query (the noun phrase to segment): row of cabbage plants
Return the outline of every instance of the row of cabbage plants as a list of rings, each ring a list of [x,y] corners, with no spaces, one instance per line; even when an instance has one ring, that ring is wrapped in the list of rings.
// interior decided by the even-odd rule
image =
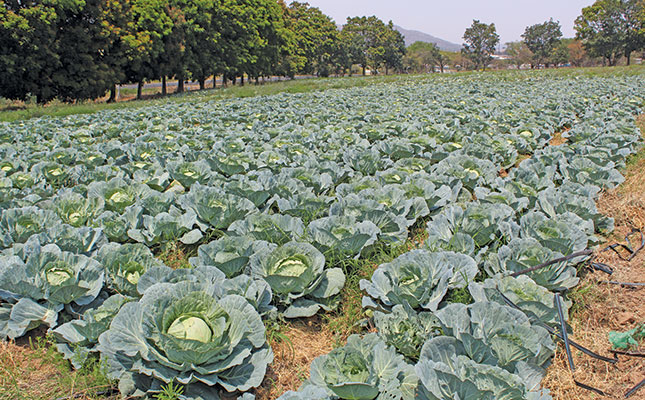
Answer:
[[[350,337],[348,345],[316,360],[301,392],[284,394],[283,398],[331,399],[486,398],[549,398],[538,386],[555,346],[542,324],[556,324],[551,290],[577,285],[575,261],[565,262],[516,278],[504,275],[597,244],[597,234],[612,230],[612,221],[597,212],[594,201],[600,190],[622,182],[618,169],[640,144],[633,117],[640,109],[644,98],[642,77],[548,78],[533,75],[509,80],[482,76],[434,79],[302,95],[285,95],[212,103],[189,102],[63,118],[45,118],[0,126],[0,338],[16,338],[43,324],[53,333],[59,350],[79,368],[88,357],[101,357],[123,396],[151,397],[171,383],[181,385],[183,399],[216,398],[221,391],[238,393],[246,399],[260,385],[273,355],[266,341],[263,319],[308,317],[337,307],[346,272],[336,266],[338,259],[366,257],[374,246],[403,244],[412,226],[426,220],[428,237],[423,246],[379,267],[370,281],[363,281],[364,306],[373,310],[378,334]],[[197,250],[190,269],[171,270],[154,256],[164,245],[178,241]],[[469,293],[471,304],[451,304],[451,292]],[[565,145],[547,146],[556,131],[564,131]],[[500,293],[520,307],[509,309]]]

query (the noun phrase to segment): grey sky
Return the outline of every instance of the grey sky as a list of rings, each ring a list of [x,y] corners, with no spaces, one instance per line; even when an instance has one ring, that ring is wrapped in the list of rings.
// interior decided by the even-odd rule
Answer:
[[[593,0],[448,0],[393,0],[307,0],[309,4],[320,9],[334,19],[336,23],[343,24],[348,16],[366,16],[375,15],[386,22],[390,20],[406,29],[418,30],[461,45],[464,30],[476,19],[486,23],[494,22],[502,43],[519,40],[526,26],[543,22],[551,18],[559,20],[565,37],[573,37],[575,33],[573,26],[575,18],[581,14],[581,9],[594,3]]]

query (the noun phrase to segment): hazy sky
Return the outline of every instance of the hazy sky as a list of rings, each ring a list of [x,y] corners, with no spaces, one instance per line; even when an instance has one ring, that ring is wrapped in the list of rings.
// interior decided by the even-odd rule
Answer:
[[[343,24],[348,16],[366,16],[375,15],[386,22],[390,20],[406,29],[418,30],[458,44],[463,43],[462,37],[465,29],[471,25],[473,18],[486,23],[495,23],[502,44],[511,41],[520,40],[526,26],[543,22],[551,18],[560,22],[564,37],[573,37],[575,33],[573,27],[574,19],[581,14],[581,9],[595,2],[591,0],[432,0],[307,0],[310,5],[319,8],[334,19],[336,23]]]

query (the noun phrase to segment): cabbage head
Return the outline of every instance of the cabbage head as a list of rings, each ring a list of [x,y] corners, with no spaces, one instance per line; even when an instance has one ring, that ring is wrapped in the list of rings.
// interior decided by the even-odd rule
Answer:
[[[266,342],[265,329],[259,314],[247,300],[237,295],[217,296],[223,292],[215,284],[183,281],[175,283],[159,283],[147,289],[139,301],[125,304],[113,320],[109,329],[99,337],[99,347],[101,358],[108,366],[108,376],[119,381],[118,387],[123,397],[133,398],[152,397],[161,392],[163,386],[173,383],[183,388],[181,399],[219,399],[220,390],[245,392],[261,384],[268,364],[273,360],[273,353]]]
[[[336,296],[345,284],[345,275],[340,268],[325,269],[325,257],[314,247],[308,243],[290,242],[280,246],[269,244],[252,256],[250,261],[252,277],[264,279],[271,287],[276,301],[286,318],[308,317],[314,315],[321,309],[330,310],[336,306]]]

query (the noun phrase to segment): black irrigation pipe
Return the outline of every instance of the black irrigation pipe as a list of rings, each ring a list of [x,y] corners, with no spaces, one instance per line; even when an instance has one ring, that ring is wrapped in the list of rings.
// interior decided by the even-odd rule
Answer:
[[[593,255],[593,250],[587,249],[566,256],[554,259],[549,261],[527,269],[512,273],[510,276],[514,277],[538,270],[551,265],[561,262],[567,261],[577,257]]]
[[[588,349],[574,341],[570,339],[569,340],[570,345],[587,355],[593,358],[606,362],[613,364],[617,363],[619,360],[616,358],[611,358],[603,356]],[[562,335],[550,326],[539,320],[537,320],[538,323],[549,332],[549,334],[556,336],[558,339],[563,340]],[[521,310],[520,308],[509,299],[498,289],[498,291],[504,301],[510,306],[516,309]]]
[[[554,293],[554,302],[557,309],[560,322],[560,327],[562,336],[565,346],[566,353],[570,369],[572,373],[575,372],[575,367],[572,356],[570,347],[570,343],[568,339],[566,324],[562,307],[559,293]]]
[[[617,354],[632,357],[640,357],[645,358],[645,353],[627,352],[626,351],[614,350],[609,350],[616,355]]]
[[[645,379],[644,379],[636,385],[627,392],[625,394],[625,398],[627,398],[634,394],[637,391],[642,387],[645,385]]]
[[[603,272],[609,275],[612,275],[614,271],[612,267],[604,263],[594,262],[593,262],[589,264],[592,269],[595,270]]]
[[[645,283],[626,282],[612,281],[598,281],[601,283],[611,284],[625,286],[637,287],[641,287],[645,286]]]
[[[608,395],[601,390],[585,384],[578,381],[574,379],[574,383],[577,384],[575,385],[582,388],[596,393],[602,396],[606,396]]]
[[[627,245],[620,243],[616,243],[608,246],[604,248],[601,252],[609,250],[613,251],[617,254],[619,258],[625,261],[631,261],[645,246],[645,237],[640,229],[632,228],[631,232],[626,235],[625,238]],[[641,242],[638,248],[634,250],[630,238],[630,237],[636,233],[639,233]],[[629,253],[629,257],[624,257],[617,248],[621,248]]]

